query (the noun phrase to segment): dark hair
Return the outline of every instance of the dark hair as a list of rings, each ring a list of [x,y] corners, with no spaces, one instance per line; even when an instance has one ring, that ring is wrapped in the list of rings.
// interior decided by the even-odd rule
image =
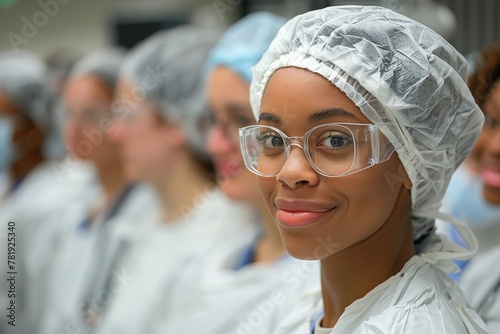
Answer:
[[[495,84],[500,81],[500,44],[495,44],[483,50],[479,58],[477,66],[474,72],[468,77],[468,85],[475,100],[479,107],[482,109],[485,102],[489,97],[492,89]]]

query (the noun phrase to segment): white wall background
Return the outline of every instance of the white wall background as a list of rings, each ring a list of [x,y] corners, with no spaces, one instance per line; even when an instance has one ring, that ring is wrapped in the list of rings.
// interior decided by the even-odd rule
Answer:
[[[13,5],[8,7],[0,6],[0,51],[8,50],[13,48],[13,43],[8,39],[16,34],[22,38],[24,43],[16,47],[29,50],[45,57],[58,48],[69,48],[76,49],[82,53],[86,53],[112,42],[111,31],[109,27],[110,21],[114,14],[123,12],[132,13],[137,16],[178,10],[182,8],[191,8],[196,5],[207,4],[206,12],[213,11],[213,15],[217,14],[213,8],[213,1],[196,0],[60,0],[16,0]],[[55,10],[57,4],[58,13],[50,17],[39,3],[51,4],[51,10]],[[37,31],[27,29],[26,20],[33,24]],[[228,26],[232,21],[220,22]],[[0,0],[0,5],[9,1],[10,0]]]

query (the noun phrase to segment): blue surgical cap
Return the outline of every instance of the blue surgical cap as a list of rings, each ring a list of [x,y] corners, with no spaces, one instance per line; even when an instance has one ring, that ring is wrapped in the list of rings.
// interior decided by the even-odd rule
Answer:
[[[260,59],[281,27],[286,23],[286,19],[266,12],[258,12],[246,16],[230,27],[225,33],[215,48],[211,53],[208,63],[208,69],[210,70],[217,66],[226,66],[243,77],[249,84],[252,77],[251,67],[255,65]]]

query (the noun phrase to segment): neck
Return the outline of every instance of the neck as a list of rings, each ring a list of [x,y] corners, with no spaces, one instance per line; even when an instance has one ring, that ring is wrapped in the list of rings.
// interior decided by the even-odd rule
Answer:
[[[115,162],[108,162],[104,164],[96,164],[97,174],[104,192],[105,197],[104,202],[106,203],[113,199],[116,194],[124,188],[127,183],[121,164],[117,161]]]
[[[287,254],[286,249],[283,244],[280,234],[272,215],[267,208],[263,200],[261,200],[259,204],[261,216],[261,222],[263,229],[263,233],[256,246],[254,257],[254,262],[257,263],[273,262]]]
[[[395,205],[395,209],[382,227],[374,234],[365,240],[346,249],[321,260],[321,272],[322,290],[325,314],[322,326],[329,329],[334,326],[346,307],[364,296],[378,285],[385,281],[399,272],[407,261],[414,255],[411,221],[408,211],[410,205],[409,196],[400,196]]]
[[[164,173],[161,178],[152,184],[158,195],[162,206],[162,222],[168,223],[184,217],[193,211],[198,203],[204,203],[203,197],[208,189],[213,188],[213,182],[209,177],[208,173],[192,156],[189,152],[183,152],[177,157],[175,162],[169,169],[168,173]]]

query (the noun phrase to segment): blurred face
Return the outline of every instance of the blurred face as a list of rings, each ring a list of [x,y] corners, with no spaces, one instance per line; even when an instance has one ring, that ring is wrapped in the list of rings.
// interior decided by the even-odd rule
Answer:
[[[175,157],[175,150],[181,147],[184,142],[182,132],[173,125],[164,121],[158,113],[156,107],[140,96],[136,96],[131,84],[126,81],[120,81],[117,88],[117,92],[114,106],[118,109],[115,118],[116,122],[113,137],[120,146],[120,153],[124,161],[124,167],[127,177],[131,179],[144,181],[155,184],[160,183],[168,175],[168,171]]]
[[[294,144],[284,165],[275,177],[258,177],[258,181],[268,206],[278,222],[278,227],[286,247],[294,257],[304,259],[320,259],[342,251],[371,237],[390,219],[397,222],[408,221],[410,209],[410,184],[396,154],[392,154],[389,160],[359,172],[341,177],[327,177],[316,172],[307,160],[302,149]],[[301,136],[314,126],[333,122],[371,124],[357,106],[341,91],[321,76],[305,70],[291,67],[280,69],[273,74],[264,93],[259,124],[276,127],[289,136]],[[320,248],[326,241],[329,247]],[[318,145],[325,142],[322,138]],[[328,137],[334,134],[324,133]]]
[[[108,163],[106,162],[116,159],[117,155],[116,150],[116,145],[110,138],[110,133],[112,126],[112,116],[111,111],[112,93],[108,87],[96,77],[91,75],[85,75],[70,80],[65,87],[63,97],[65,109],[64,139],[68,149],[71,153],[80,159],[91,161],[99,165]]]
[[[236,73],[224,67],[217,67],[212,73],[208,81],[207,92],[208,102],[213,114],[214,122],[207,139],[207,150],[213,160],[220,187],[228,197],[233,199],[254,202],[260,200],[260,196],[256,182],[255,175],[245,169],[244,163],[240,152],[238,136],[238,128],[256,123],[252,114],[249,99],[249,84]]]
[[[41,150],[43,141],[43,134],[33,121],[30,119],[22,112],[0,91],[0,120],[9,126],[11,133],[11,138],[4,138],[10,142],[2,144],[4,145],[10,145],[11,149],[12,159],[11,163],[15,163],[17,161],[33,152]]]
[[[476,147],[481,151],[480,162],[481,174],[484,186],[483,192],[486,200],[491,203],[496,205],[500,205],[500,84],[497,83],[492,90],[490,96],[483,105],[483,111],[485,115],[485,123]]]

